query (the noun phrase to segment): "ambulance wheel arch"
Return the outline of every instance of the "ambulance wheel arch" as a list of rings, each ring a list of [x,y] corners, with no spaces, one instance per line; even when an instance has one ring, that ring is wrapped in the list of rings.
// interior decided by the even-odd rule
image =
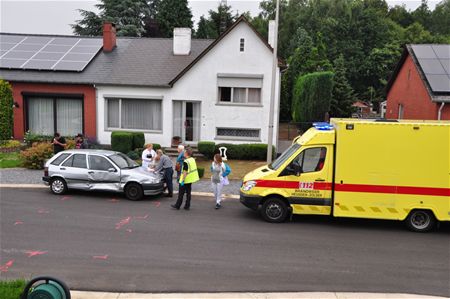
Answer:
[[[411,230],[415,232],[427,232],[433,229],[437,222],[436,218],[432,210],[426,209],[415,209],[410,211],[410,212],[405,220],[406,226]]]
[[[270,195],[263,198],[261,202],[261,207],[260,211],[261,215],[265,221],[272,223],[279,223],[284,222],[292,211],[292,209],[288,201],[285,197],[278,195]]]

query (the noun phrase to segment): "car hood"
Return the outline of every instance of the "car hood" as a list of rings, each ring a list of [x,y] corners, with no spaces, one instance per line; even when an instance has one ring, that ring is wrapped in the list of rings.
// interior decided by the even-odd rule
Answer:
[[[130,180],[137,181],[141,183],[158,183],[162,180],[162,176],[160,173],[156,173],[150,172],[145,169],[142,167],[136,167],[138,168],[128,169],[122,169],[121,172],[122,179],[130,181]]]

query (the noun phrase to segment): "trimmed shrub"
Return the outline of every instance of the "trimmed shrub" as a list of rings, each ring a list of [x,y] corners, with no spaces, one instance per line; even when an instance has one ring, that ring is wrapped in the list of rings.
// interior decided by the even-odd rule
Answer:
[[[23,162],[23,167],[30,169],[43,169],[46,160],[52,157],[53,153],[53,148],[51,143],[34,143],[33,146],[21,152],[20,156]]]
[[[199,142],[198,143],[198,151],[206,157],[212,159],[215,153],[215,142],[201,141]]]
[[[154,143],[153,144],[153,148],[155,151],[162,148],[160,144]]]
[[[133,134],[129,132],[117,131],[113,131],[111,134],[111,147],[113,151],[117,151],[126,154],[131,151],[133,150]]]
[[[36,142],[50,142],[52,141],[54,137],[50,135],[46,135],[36,134],[29,131],[27,131],[24,136],[24,142],[29,146]]]
[[[228,159],[243,160],[262,160],[262,161],[266,160],[267,154],[267,144],[228,144],[222,143],[224,144],[217,144],[215,148],[216,148],[215,153],[220,153],[219,148],[222,147],[228,148],[226,154]],[[273,145],[273,157],[277,156],[276,155],[275,147]]]
[[[204,176],[205,169],[203,168],[197,168],[198,174],[200,179],[201,178]]]
[[[12,90],[10,84],[4,80],[0,80],[0,140],[6,140],[11,138],[13,129],[13,101]]]
[[[143,132],[131,132],[133,136],[133,149],[139,148],[143,148],[145,143],[145,137]]]
[[[127,153],[127,155],[130,159],[134,160],[138,160],[141,156],[135,151],[131,151]]]

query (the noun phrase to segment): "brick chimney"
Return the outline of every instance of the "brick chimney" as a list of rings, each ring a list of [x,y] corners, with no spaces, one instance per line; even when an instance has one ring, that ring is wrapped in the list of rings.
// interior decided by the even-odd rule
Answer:
[[[105,22],[103,25],[103,51],[106,52],[111,52],[116,46],[116,31],[115,24],[114,24],[110,22]]]

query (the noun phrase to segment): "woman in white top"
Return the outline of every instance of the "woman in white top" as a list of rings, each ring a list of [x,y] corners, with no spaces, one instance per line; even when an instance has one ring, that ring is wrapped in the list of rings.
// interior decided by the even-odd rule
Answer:
[[[210,169],[212,173],[211,178],[213,192],[216,200],[216,204],[215,208],[217,209],[221,208],[221,194],[223,186],[224,180],[224,174],[226,170],[225,165],[222,160],[221,156],[219,154],[215,154],[217,155],[214,155],[214,160],[211,165]]]
[[[146,145],[146,149],[142,152],[142,167],[146,170],[148,170],[149,166],[153,163],[155,156],[156,158],[156,153],[153,149],[153,143],[152,145],[151,143]]]

